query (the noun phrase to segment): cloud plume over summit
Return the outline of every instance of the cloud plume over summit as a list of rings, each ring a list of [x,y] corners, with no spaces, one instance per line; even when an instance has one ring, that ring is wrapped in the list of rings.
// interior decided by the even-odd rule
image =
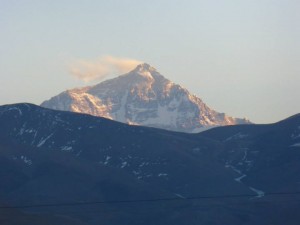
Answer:
[[[101,80],[110,75],[126,73],[133,69],[142,62],[137,60],[132,59],[115,57],[111,56],[103,56],[94,60],[86,60],[84,59],[73,61],[69,67],[69,72],[75,77],[86,82],[97,80]]]

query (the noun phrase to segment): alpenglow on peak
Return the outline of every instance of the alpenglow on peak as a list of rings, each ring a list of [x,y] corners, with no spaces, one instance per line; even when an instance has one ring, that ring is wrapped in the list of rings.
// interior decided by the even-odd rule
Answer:
[[[137,65],[135,69],[134,69],[128,73],[122,76],[133,76],[140,75],[140,76],[152,79],[154,79],[158,77],[163,78],[163,77],[155,68],[150,65],[146,63],[142,63],[142,64]]]
[[[141,72],[143,71],[147,71],[151,72],[152,71],[156,71],[156,69],[150,65],[146,63],[144,63],[137,65],[137,66],[133,71]]]
[[[245,119],[234,118],[218,112],[210,108],[199,98],[191,93],[186,89],[177,84],[175,84],[163,76],[153,67],[146,63],[139,65],[131,71],[125,74],[112,79],[107,80],[93,86],[73,89],[65,91],[54,97],[49,100],[43,102],[41,106],[52,109],[90,114],[96,116],[104,117],[110,119],[129,124],[146,126],[159,128],[176,131],[193,133],[201,131],[211,127],[218,126],[240,124],[251,123]]]

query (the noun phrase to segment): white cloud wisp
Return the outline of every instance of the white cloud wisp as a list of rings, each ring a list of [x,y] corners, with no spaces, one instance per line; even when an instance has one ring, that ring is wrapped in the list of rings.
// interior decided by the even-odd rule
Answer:
[[[139,64],[143,63],[137,60],[125,58],[121,58],[110,56],[104,56],[94,60],[76,60],[69,66],[69,70],[70,74],[79,79],[85,81],[83,82],[88,82],[96,80],[102,80],[106,77],[110,75],[126,73],[133,69]]]

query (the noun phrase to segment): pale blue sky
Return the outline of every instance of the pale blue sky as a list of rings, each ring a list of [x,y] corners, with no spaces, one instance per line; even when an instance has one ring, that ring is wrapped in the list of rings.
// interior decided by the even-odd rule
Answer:
[[[140,0],[111,0],[107,1],[52,0],[0,0],[0,105],[21,102],[31,102],[37,104],[67,89],[80,86],[91,85],[96,82],[86,83],[75,79],[68,73],[68,63],[78,59],[93,60],[101,56],[108,55],[135,59],[146,62],[157,68],[164,76],[188,89],[201,98],[212,108],[236,117],[246,117],[257,123],[267,123],[276,121],[300,112],[300,48],[299,43],[300,37],[299,20],[300,0],[187,0],[183,1],[159,0],[144,1]]]

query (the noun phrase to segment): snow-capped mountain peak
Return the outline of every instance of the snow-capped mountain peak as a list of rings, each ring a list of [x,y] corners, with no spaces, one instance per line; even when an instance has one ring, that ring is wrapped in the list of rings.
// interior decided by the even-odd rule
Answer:
[[[145,72],[157,72],[157,70],[153,67],[150,65],[146,63],[142,63],[144,64],[139,64],[132,72],[142,73]]]
[[[163,76],[153,67],[146,63],[144,63],[139,65],[134,69],[128,73],[118,76],[120,77],[115,78],[117,81],[121,83],[122,81],[126,83],[128,85],[139,84],[139,85],[147,83],[161,82],[165,83],[166,82],[171,82],[168,80]],[[112,80],[107,80],[110,81]]]
[[[94,86],[74,89],[64,92],[42,103],[43,107],[61,110],[79,112],[107,118],[126,123],[161,128],[171,130],[187,132],[198,132],[208,127],[246,123],[250,121],[243,119],[238,119],[227,116],[223,113],[219,113],[211,109],[198,97],[189,93],[187,89],[183,88],[179,85],[175,84],[163,76],[153,67],[146,63],[139,65],[133,70],[128,73],[115,78],[100,83]]]

